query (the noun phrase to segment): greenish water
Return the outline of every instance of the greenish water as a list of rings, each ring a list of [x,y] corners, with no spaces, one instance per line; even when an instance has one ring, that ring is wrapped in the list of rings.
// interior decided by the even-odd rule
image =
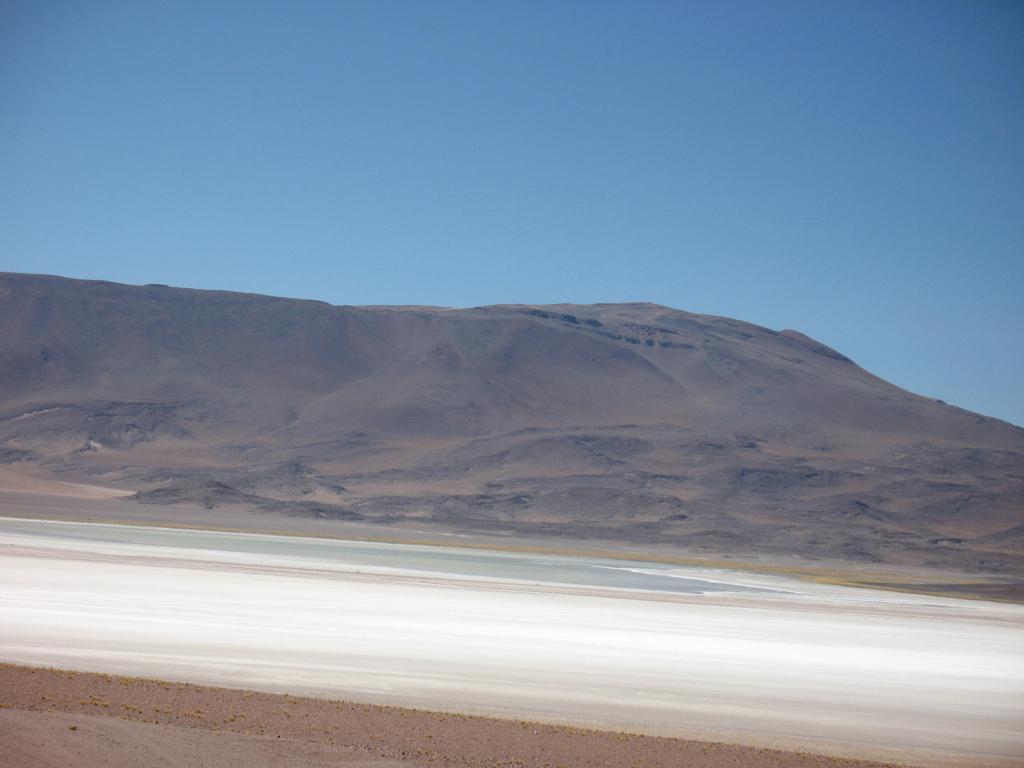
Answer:
[[[749,593],[779,591],[729,582],[729,575],[717,572],[713,576],[682,567],[651,562],[545,555],[427,546],[137,526],[0,518],[0,535],[27,545],[116,548],[117,552],[139,556],[161,555],[212,557],[219,553],[245,557],[246,562],[260,562],[264,557],[269,564],[286,564],[295,567],[327,567],[344,570],[393,571],[476,579],[495,579],[590,587],[616,588],[692,594],[727,591]]]

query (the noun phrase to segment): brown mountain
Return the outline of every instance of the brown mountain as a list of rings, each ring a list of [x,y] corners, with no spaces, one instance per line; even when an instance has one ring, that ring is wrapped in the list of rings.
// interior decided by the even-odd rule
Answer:
[[[1024,572],[1024,429],[902,390],[874,376],[841,354],[802,334],[647,304],[496,306],[461,309],[422,307],[353,307],[245,294],[0,273],[0,458],[12,473],[22,470],[138,491],[132,502],[167,505],[186,502],[422,528],[643,542],[734,555],[775,553]]]

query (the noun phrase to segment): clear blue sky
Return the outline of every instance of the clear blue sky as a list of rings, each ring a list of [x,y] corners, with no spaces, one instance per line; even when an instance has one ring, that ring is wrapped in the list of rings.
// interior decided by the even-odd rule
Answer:
[[[261,292],[347,303],[483,304],[644,300],[806,332],[901,386],[1024,425],[1024,3],[972,1],[801,2],[356,2],[0,2],[0,269]]]

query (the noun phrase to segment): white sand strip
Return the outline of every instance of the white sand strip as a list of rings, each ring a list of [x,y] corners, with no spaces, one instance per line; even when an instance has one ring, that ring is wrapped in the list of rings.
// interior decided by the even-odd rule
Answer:
[[[216,570],[203,563],[144,561],[147,548],[92,557],[85,542],[77,559],[64,550],[50,552],[0,538],[0,660],[282,691],[323,693],[334,696],[545,719],[566,719],[675,735],[732,733],[738,741],[782,744],[781,739],[815,739],[913,749],[946,750],[1011,758],[1024,755],[1024,617],[1020,606],[945,600],[937,611],[929,597],[900,604],[848,605],[840,588],[831,602],[819,593],[810,609],[804,597],[745,596],[742,605],[723,595],[692,596],[685,601],[624,599],[607,590],[600,596],[424,580],[417,583],[312,572],[259,572],[227,556]]]

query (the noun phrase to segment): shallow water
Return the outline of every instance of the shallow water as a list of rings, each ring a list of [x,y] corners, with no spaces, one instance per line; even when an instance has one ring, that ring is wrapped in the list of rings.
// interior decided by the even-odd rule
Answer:
[[[371,573],[403,572],[472,579],[479,578],[562,585],[643,590],[687,594],[721,592],[760,593],[781,591],[777,589],[740,583],[725,576],[715,576],[662,563],[567,556],[537,555],[445,547],[412,545],[135,526],[0,518],[0,535],[16,536],[28,544],[34,539],[43,546],[95,544],[113,552],[140,547],[175,551],[181,557],[202,557],[217,553],[233,553],[265,561],[265,555],[299,568],[304,562],[312,567],[330,566],[344,570],[359,570]]]

